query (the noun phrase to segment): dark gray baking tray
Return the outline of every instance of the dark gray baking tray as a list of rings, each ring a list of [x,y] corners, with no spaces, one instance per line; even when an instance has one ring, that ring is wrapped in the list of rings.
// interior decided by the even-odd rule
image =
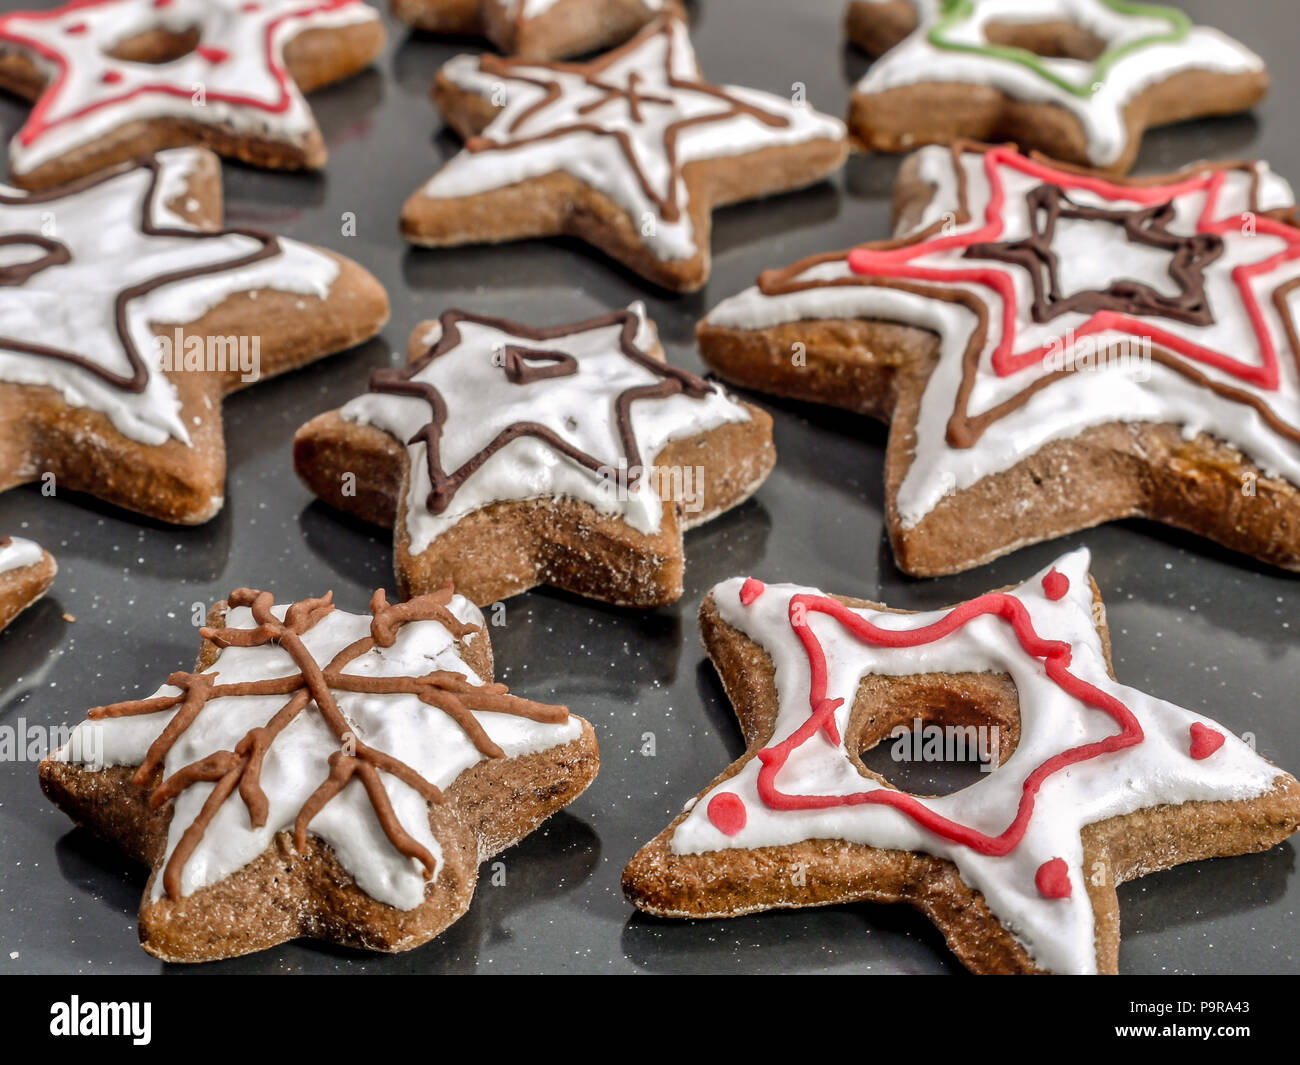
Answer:
[[[432,944],[401,956],[362,955],[304,942],[200,970],[232,972],[934,972],[960,969],[926,920],[905,907],[857,905],[698,923],[651,920],[625,904],[618,883],[625,860],[743,748],[733,717],[699,643],[694,613],[711,584],[738,573],[798,582],[923,610],[1023,579],[1071,546],[1090,544],[1111,620],[1118,677],[1254,735],[1261,753],[1292,770],[1300,769],[1300,622],[1296,580],[1151,523],[1127,522],[1031,549],[955,578],[915,582],[897,572],[881,530],[883,429],[862,418],[761,398],[775,414],[779,466],[755,500],[688,537],[686,595],[675,608],[633,614],[543,590],[508,601],[507,625],[492,632],[504,680],[526,696],[564,701],[596,725],[603,755],[600,776],[585,796],[504,857],[505,885],[481,881],[471,912]],[[238,584],[269,588],[286,600],[333,589],[344,608],[361,609],[375,586],[392,584],[388,534],[349,522],[312,499],[291,472],[290,441],[300,423],[362,390],[371,370],[396,358],[414,324],[453,306],[545,324],[577,319],[644,298],[676,363],[700,370],[692,339],[697,318],[764,268],[887,233],[895,157],[855,156],[841,176],[808,191],[717,213],[713,280],[702,294],[669,298],[574,242],[536,242],[439,252],[408,249],[396,232],[399,204],[458,144],[442,127],[426,93],[439,63],[474,43],[413,38],[391,21],[389,49],[371,71],[311,97],[332,151],[328,171],[310,177],[225,166],[228,223],[261,226],[337,249],[367,265],[389,289],[394,314],[381,339],[231,399],[225,407],[231,469],[225,510],[203,529],[179,530],[137,520],[82,498],[46,498],[32,488],[0,494],[0,532],[33,536],[57,555],[62,570],[53,593],[0,637],[0,725],[70,723],[89,706],[147,693],[196,654],[191,605],[222,598]],[[0,973],[155,972],[165,968],[138,949],[134,920],[145,874],[70,824],[40,796],[33,763],[0,764]],[[1264,854],[1187,866],[1124,886],[1122,972],[1300,972],[1300,885],[1293,842]],[[693,5],[696,44],[709,77],[785,93],[803,81],[815,106],[839,114],[867,61],[843,43],[840,0],[703,0]],[[1148,135],[1138,169],[1157,173],[1204,157],[1263,156],[1298,181],[1296,11],[1291,0],[1195,1],[1187,11],[1240,37],[1272,62],[1274,92],[1255,115],[1188,125]],[[0,117],[6,140],[27,111],[5,98]],[[356,213],[357,236],[340,237],[341,215]],[[656,756],[641,755],[644,734],[654,733]]]

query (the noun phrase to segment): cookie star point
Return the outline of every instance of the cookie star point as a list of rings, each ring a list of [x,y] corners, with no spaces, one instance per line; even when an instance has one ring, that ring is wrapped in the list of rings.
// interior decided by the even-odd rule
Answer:
[[[33,541],[22,537],[0,536],[0,631],[4,630],[18,616],[41,599],[53,583],[59,569],[53,557]]]

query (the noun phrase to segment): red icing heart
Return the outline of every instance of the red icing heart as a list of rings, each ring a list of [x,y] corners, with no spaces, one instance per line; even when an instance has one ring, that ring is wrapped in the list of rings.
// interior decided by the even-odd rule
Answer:
[[[750,606],[765,590],[765,586],[762,582],[752,578],[748,578],[744,583],[740,592],[740,600],[743,606]]]
[[[1191,758],[1195,760],[1202,760],[1214,754],[1226,742],[1223,734],[1198,722],[1190,725],[1190,734],[1191,740],[1189,753]]]
[[[1062,858],[1054,858],[1042,863],[1035,876],[1035,884],[1041,896],[1051,899],[1065,899],[1072,895],[1072,887],[1068,873],[1068,866]]]
[[[1046,596],[1053,601],[1059,600],[1067,594],[1070,586],[1069,579],[1053,567],[1044,577],[1041,582]]]
[[[743,801],[733,793],[724,792],[716,795],[708,802],[707,813],[710,821],[719,831],[728,836],[736,836],[747,824],[747,812]]]

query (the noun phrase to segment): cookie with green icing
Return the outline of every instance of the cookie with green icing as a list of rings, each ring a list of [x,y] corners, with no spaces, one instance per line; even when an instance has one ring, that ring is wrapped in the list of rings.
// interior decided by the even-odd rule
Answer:
[[[1263,59],[1217,29],[1195,25],[1177,8],[1125,0],[856,0],[848,6],[847,27],[850,40],[879,58],[854,89],[849,120],[857,141],[878,151],[905,151],[928,143],[949,143],[958,138],[1017,142],[1022,148],[1042,151],[1060,160],[1121,174],[1131,169],[1145,129],[1187,119],[1241,112],[1255,105],[1269,88]]]

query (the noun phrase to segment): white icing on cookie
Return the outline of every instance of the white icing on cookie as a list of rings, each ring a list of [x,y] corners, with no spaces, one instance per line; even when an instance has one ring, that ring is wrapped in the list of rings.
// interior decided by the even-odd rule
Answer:
[[[18,537],[10,537],[8,543],[0,545],[0,574],[6,573],[38,564],[44,559],[44,553],[38,544],[30,540]]]
[[[263,853],[279,831],[292,831],[298,811],[329,774],[328,760],[340,743],[312,704],[284,729],[269,748],[259,779],[270,806],[264,828],[250,828],[248,811],[236,796],[223,804],[182,871],[182,894],[189,895],[230,875]],[[334,690],[336,700],[359,742],[399,758],[434,786],[444,790],[484,757],[450,716],[421,702],[416,694],[369,694]],[[328,843],[361,889],[373,898],[405,911],[425,900],[423,866],[396,850],[382,829],[360,779],[355,778],[311,820],[310,832]],[[375,677],[418,677],[441,670],[457,673],[476,685],[483,683],[464,661],[461,643],[437,621],[418,621],[401,626],[392,647],[374,647],[345,668],[345,674]],[[287,701],[284,695],[212,698],[169,751],[163,765],[164,779],[183,767],[214,752],[232,749],[250,729],[266,724]],[[55,758],[68,761],[69,752],[102,751],[103,767],[138,765],[176,711],[81,722]],[[474,711],[474,717],[507,757],[518,757],[568,743],[581,735],[581,722],[572,716],[563,724],[547,724],[504,713]],[[219,674],[221,685],[296,675],[300,671],[285,650],[270,644],[251,648],[225,647],[208,672]],[[318,663],[327,663],[345,647],[370,635],[371,617],[335,610],[303,635],[303,641]],[[429,828],[427,800],[408,784],[385,772],[380,777],[400,825],[443,864],[442,849]],[[175,799],[166,848],[168,858],[214,787],[199,781]],[[461,622],[483,626],[483,616],[468,600],[455,595],[448,609]],[[230,608],[224,625],[233,628],[255,628],[250,608]],[[154,878],[152,900],[163,897],[163,877]],[[163,684],[157,696],[176,696],[181,689]],[[273,613],[283,620],[287,606],[276,606]],[[97,738],[80,734],[95,729]]]
[[[491,456],[464,482],[442,514],[432,514],[427,503],[431,487],[424,442],[408,445],[410,475],[404,518],[412,554],[418,554],[466,516],[495,502],[566,497],[588,503],[603,514],[615,514],[641,533],[652,534],[661,526],[663,502],[650,476],[641,476],[623,488],[617,483],[620,463],[627,468],[617,420],[616,399],[630,388],[656,385],[665,379],[626,357],[621,348],[622,320],[544,340],[515,334],[470,318],[457,321],[461,343],[429,362],[413,380],[434,386],[444,399],[448,417],[441,438],[441,467],[450,475],[513,424],[527,422],[544,425],[577,450],[608,463],[608,477],[591,470],[533,436],[519,436]],[[714,385],[706,396],[697,399],[683,393],[661,398],[645,397],[630,403],[630,419],[642,461],[650,465],[667,444],[731,423],[749,421],[747,410]],[[372,392],[351,401],[339,412],[343,418],[379,428],[406,443],[431,421],[431,409],[425,399]],[[500,354],[513,345],[569,354],[577,361],[577,373],[520,385],[508,380]],[[639,320],[635,346],[644,352],[658,345],[657,333],[639,303],[630,308]],[[440,329],[425,339],[435,344]]]
[[[1127,706],[1140,724],[1144,738],[1133,746],[1082,761],[1046,777],[1024,836],[1008,855],[991,857],[926,829],[906,813],[888,806],[868,804],[804,810],[776,810],[766,805],[758,792],[759,758],[703,795],[671,837],[672,852],[685,854],[786,845],[817,839],[844,840],[879,848],[918,851],[953,860],[966,883],[981,892],[995,917],[1022,943],[1038,966],[1056,972],[1095,972],[1094,923],[1080,832],[1088,824],[1161,804],[1252,799],[1270,790],[1281,772],[1213,721],[1111,680],[1094,623],[1088,552],[1082,548],[1061,558],[1051,567],[1070,581],[1065,597],[1052,601],[1043,587],[1044,570],[1008,594],[1023,604],[1039,637],[1069,642],[1073,649],[1069,672]],[[827,697],[845,700],[834,716],[842,742],[831,743],[822,731],[797,748],[776,775],[776,787],[787,796],[839,796],[874,791],[881,786],[857,771],[842,741],[860,680],[867,675],[904,676],[925,673],[995,672],[1009,674],[1018,690],[1021,730],[1018,747],[1001,767],[951,795],[920,800],[932,812],[988,835],[1001,835],[1015,819],[1025,780],[1034,769],[1064,751],[1117,734],[1116,720],[1070,695],[1045,674],[1042,659],[1029,656],[1004,620],[987,614],[932,642],[912,649],[877,646],[857,638],[832,617],[808,609],[808,624],[824,649],[828,672]],[[791,585],[770,585],[747,607],[740,600],[741,578],[717,585],[711,592],[722,620],[748,637],[772,657],[779,709],[769,749],[808,722],[811,675],[808,656],[790,622],[791,597],[824,593]],[[858,608],[852,612],[880,628],[911,632],[943,620],[948,610],[903,615]],[[726,835],[709,820],[710,799],[725,791],[741,798],[747,821],[734,835]],[[1044,898],[1034,886],[1038,867],[1056,857],[1065,860],[1072,892],[1069,898]],[[1189,756],[1190,729],[1194,721],[1225,735],[1222,747],[1201,761]]]
[[[283,63],[284,46],[305,31],[375,23],[379,14],[360,0],[169,0],[98,0],[68,4],[50,12],[20,12],[0,17],[0,54],[15,52],[33,60],[50,82],[28,121],[11,143],[8,157],[14,174],[25,174],[50,161],[108,135],[127,123],[165,118],[195,121],[266,140],[300,143],[317,128],[313,115]],[[199,30],[198,49],[170,62],[157,64],[115,59],[107,53],[124,40],[158,28],[171,33]]]
[[[1154,361],[1115,361],[1073,374],[1035,393],[1024,405],[996,421],[970,448],[951,447],[945,434],[963,375],[963,355],[977,319],[964,305],[864,283],[769,296],[754,287],[720,304],[706,318],[714,326],[752,330],[803,320],[858,318],[894,321],[932,331],[940,336],[940,356],[923,395],[917,426],[915,454],[898,492],[897,505],[902,528],[913,528],[951,491],[965,490],[987,476],[1008,470],[1052,441],[1072,438],[1087,428],[1115,422],[1147,422],[1179,425],[1189,438],[1203,432],[1234,447],[1262,469],[1300,485],[1300,446],[1272,429],[1251,406],[1227,398]],[[1263,361],[1251,320],[1234,282],[1234,269],[1268,260],[1288,246],[1279,236],[1233,230],[1224,234],[1224,254],[1204,270],[1213,324],[1200,326],[1152,316],[1141,322],[1256,367]],[[1169,256],[1127,242],[1120,226],[1102,223],[1071,223],[1058,229],[1056,244],[1065,293],[1107,285],[1121,277],[1135,277],[1170,295]],[[1122,331],[1076,336],[1090,316],[1071,312],[1038,324],[1030,316],[1032,290],[1028,271],[1004,262],[965,257],[961,248],[920,256],[912,265],[945,271],[986,267],[1006,272],[1017,295],[1016,353],[1056,343],[1063,359],[1130,337]],[[1268,388],[1201,361],[1187,363],[1211,379],[1253,395],[1286,424],[1300,427],[1300,373],[1285,326],[1270,298],[1276,287],[1300,276],[1300,260],[1292,260],[1257,278],[1251,285],[1277,359],[1278,387]],[[947,236],[976,231],[985,225],[991,191],[982,154],[962,154],[971,221],[956,225],[958,202],[952,152],[933,146],[921,151],[919,178],[937,189],[916,230],[948,218]],[[989,305],[989,335],[979,360],[968,410],[973,417],[1002,403],[1051,370],[1050,360],[1002,376],[992,369],[992,352],[1001,339],[1002,305],[987,286],[943,281],[937,287],[958,287],[976,294]],[[1002,164],[998,169],[1006,194],[1004,242],[1022,239],[1030,232],[1026,194],[1039,182],[1021,171]],[[1251,172],[1228,170],[1214,217],[1224,219],[1250,210]],[[1262,163],[1256,165],[1260,211],[1292,206],[1290,186]],[[1178,196],[1170,233],[1192,235],[1207,199],[1204,190]],[[831,281],[856,277],[844,259],[811,266],[792,281]],[[1122,209],[1138,205],[1071,189],[1068,196],[1076,203]],[[1300,303],[1294,296],[1289,303],[1292,319]]]
[[[918,28],[874,63],[854,90],[860,94],[881,93],[898,88],[933,82],[988,85],[1017,100],[1061,106],[1077,118],[1087,139],[1089,161],[1102,168],[1119,160],[1129,140],[1123,113],[1128,103],[1148,88],[1189,70],[1223,74],[1257,73],[1264,70],[1263,60],[1243,45],[1215,29],[1193,25],[1181,39],[1143,45],[1118,57],[1099,79],[1093,61],[1052,57],[1035,57],[1048,72],[1074,85],[1095,85],[1093,91],[1081,96],[1055,83],[1024,64],[1005,58],[935,46],[929,36],[945,17],[937,3],[918,3]],[[991,23],[1074,23],[1104,41],[1108,50],[1127,48],[1146,38],[1170,34],[1170,19],[1121,12],[1102,0],[975,0],[972,14],[953,23],[944,35],[950,42],[978,48],[987,44],[986,27]]]
[[[442,71],[457,87],[495,100],[504,91],[505,106],[481,134],[485,140],[506,145],[528,141],[502,150],[461,151],[424,186],[423,195],[434,199],[467,197],[563,170],[610,198],[627,212],[646,245],[661,261],[685,259],[696,255],[700,246],[689,216],[688,192],[680,171],[689,162],[742,155],[771,147],[797,145],[823,139],[842,141],[846,131],[840,121],[772,94],[727,85],[720,90],[732,98],[669,84],[669,77],[699,82],[702,78],[685,25],[672,17],[629,42],[600,73],[600,84],[624,91],[631,85],[639,100],[637,122],[627,99],[597,88],[576,70],[515,63],[505,77],[482,70],[478,56],[456,56]],[[671,124],[730,115],[681,129],[675,140],[676,168],[671,163],[665,140]],[[670,221],[642,184],[638,170],[659,201],[669,200],[675,188],[681,216]],[[762,110],[780,123],[770,125],[744,112],[732,114],[737,103]],[[558,98],[539,108],[548,91],[534,80],[558,87]],[[557,134],[559,130],[595,124],[603,133],[580,129]],[[625,135],[630,146],[626,153],[616,135]]]
[[[191,177],[211,154],[188,147],[158,153],[159,177],[151,199],[152,170],[133,166],[71,194],[33,194],[0,185],[0,229],[0,238],[36,234],[54,238],[67,248],[71,260],[40,270],[20,284],[0,286],[0,381],[54,388],[69,405],[102,412],[121,434],[146,445],[160,445],[170,437],[187,444],[191,440],[175,387],[159,369],[161,356],[151,326],[177,326],[195,321],[234,294],[268,289],[325,299],[339,273],[338,261],[319,250],[281,238],[279,255],[250,265],[178,281],[153,290],[128,303],[128,333],[151,371],[143,392],[129,392],[71,363],[6,346],[8,340],[73,352],[120,377],[130,377],[131,367],[117,331],[115,301],[121,291],[170,273],[235,261],[260,250],[262,241],[235,233],[201,239],[146,234],[140,225],[145,209],[155,226],[200,232],[168,205],[184,195]],[[36,259],[37,245],[9,244],[0,266]]]

